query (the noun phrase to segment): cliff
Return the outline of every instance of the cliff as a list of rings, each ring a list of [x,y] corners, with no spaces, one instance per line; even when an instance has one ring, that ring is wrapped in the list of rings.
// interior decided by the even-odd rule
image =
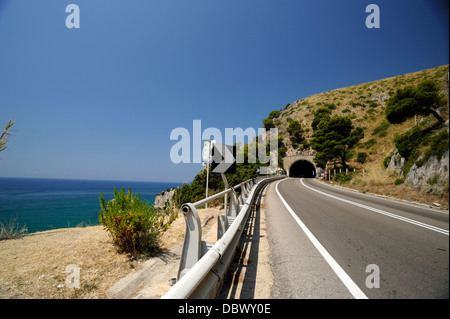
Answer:
[[[172,199],[175,193],[176,189],[174,188],[172,188],[172,189],[164,191],[161,193],[156,195],[155,198],[154,206],[157,208],[163,208],[167,205],[171,205],[172,203]]]

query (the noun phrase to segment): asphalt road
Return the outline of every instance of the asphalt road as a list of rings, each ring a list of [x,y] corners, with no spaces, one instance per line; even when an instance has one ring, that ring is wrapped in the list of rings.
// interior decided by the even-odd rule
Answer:
[[[272,269],[274,274],[273,298],[445,298],[449,298],[449,213],[420,206],[358,193],[329,186],[312,179],[289,178],[269,184],[266,195],[266,219]]]

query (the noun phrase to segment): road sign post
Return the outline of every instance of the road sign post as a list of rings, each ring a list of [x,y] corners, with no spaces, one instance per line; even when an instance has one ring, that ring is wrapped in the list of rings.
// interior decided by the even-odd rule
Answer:
[[[216,143],[216,140],[206,140],[208,141],[204,141],[203,156],[203,162],[206,164],[207,168],[206,187],[206,199],[208,196],[209,172],[209,168],[211,160],[212,154],[212,145]],[[206,203],[205,206],[206,209],[208,207],[208,203]]]
[[[221,174],[224,184],[226,191],[228,188],[228,183],[225,174],[232,174],[236,173],[236,147],[232,146],[225,145],[219,144],[214,144],[212,149],[212,153],[211,172],[215,174]],[[225,223],[227,223],[227,213],[228,197],[225,193],[224,202],[224,213]]]

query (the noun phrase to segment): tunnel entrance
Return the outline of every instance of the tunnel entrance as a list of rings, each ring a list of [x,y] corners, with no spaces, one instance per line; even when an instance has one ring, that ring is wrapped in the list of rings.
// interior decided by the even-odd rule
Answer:
[[[301,160],[294,162],[291,166],[289,170],[289,177],[296,177],[315,178],[316,176],[316,170],[314,165],[310,162],[306,160]]]

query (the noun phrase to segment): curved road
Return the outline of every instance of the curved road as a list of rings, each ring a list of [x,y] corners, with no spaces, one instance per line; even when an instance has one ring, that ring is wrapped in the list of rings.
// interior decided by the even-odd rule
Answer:
[[[271,250],[271,260],[274,277],[273,298],[449,298],[449,213],[426,208],[420,206],[358,193],[333,187],[312,179],[287,178],[278,182],[271,183],[268,187],[265,200],[267,229]]]

